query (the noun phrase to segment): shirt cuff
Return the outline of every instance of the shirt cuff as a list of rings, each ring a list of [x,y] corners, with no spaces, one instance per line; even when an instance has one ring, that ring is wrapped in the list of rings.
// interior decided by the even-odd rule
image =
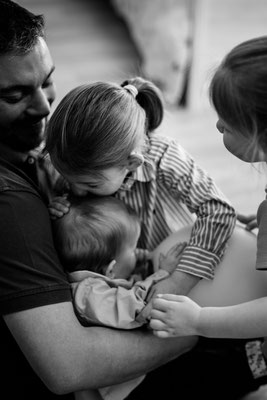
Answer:
[[[220,263],[220,258],[216,255],[202,248],[191,246],[187,246],[182,256],[176,269],[178,271],[184,272],[190,274],[206,279],[210,280],[214,278],[214,273],[216,266]]]

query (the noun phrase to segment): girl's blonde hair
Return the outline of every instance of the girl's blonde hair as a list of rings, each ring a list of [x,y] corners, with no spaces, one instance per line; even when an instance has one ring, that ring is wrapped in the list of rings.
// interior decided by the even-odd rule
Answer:
[[[59,104],[52,116],[48,125],[46,149],[50,154],[52,161],[59,170],[73,174],[90,173],[99,173],[106,168],[124,166],[130,153],[145,142],[146,134],[155,130],[161,123],[163,116],[163,104],[160,90],[151,82],[137,77],[126,81],[120,86],[116,84],[100,82],[80,86],[69,92]],[[133,91],[127,89],[127,85],[135,86],[137,93],[136,97]]]

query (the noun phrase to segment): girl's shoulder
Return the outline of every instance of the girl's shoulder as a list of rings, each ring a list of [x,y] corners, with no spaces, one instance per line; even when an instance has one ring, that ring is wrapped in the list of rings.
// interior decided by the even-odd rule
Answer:
[[[148,154],[150,158],[157,159],[162,159],[163,157],[167,157],[173,155],[178,156],[187,154],[186,150],[173,138],[171,137],[158,134],[155,134],[148,136],[149,144]]]
[[[148,135],[148,138],[150,145],[156,144],[164,146],[164,145],[167,146],[172,143],[176,143],[178,144],[172,137],[163,135],[159,133],[155,133]]]

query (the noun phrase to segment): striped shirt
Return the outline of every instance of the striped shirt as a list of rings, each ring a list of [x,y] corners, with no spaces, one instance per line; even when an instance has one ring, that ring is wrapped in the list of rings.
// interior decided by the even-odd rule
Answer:
[[[267,188],[265,188],[265,192],[266,196],[265,200],[261,203],[258,209],[256,217],[257,217],[258,232],[257,237],[257,246],[256,269],[259,270],[267,270],[267,252],[266,248],[267,230]]]
[[[152,250],[163,240],[172,233],[189,224],[193,224],[191,236],[187,246],[177,266],[177,270],[203,278],[210,279],[214,278],[214,269],[223,256],[227,241],[231,235],[235,225],[236,217],[235,210],[216,186],[211,177],[197,165],[191,156],[172,138],[164,137],[154,133],[149,138],[149,148],[146,155],[144,164],[129,176],[115,195],[134,209],[141,220],[141,232],[138,247],[145,249]]]

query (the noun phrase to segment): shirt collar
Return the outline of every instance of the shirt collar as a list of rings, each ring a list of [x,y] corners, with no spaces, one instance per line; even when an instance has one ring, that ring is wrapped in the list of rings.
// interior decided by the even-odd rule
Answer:
[[[44,146],[42,143],[39,147],[28,152],[23,153],[21,152],[15,151],[4,145],[0,143],[0,154],[1,158],[15,165],[17,165],[21,164],[25,162],[30,158],[34,158],[35,160],[39,157]]]
[[[143,164],[139,166],[136,170],[131,173],[127,175],[123,183],[120,188],[120,191],[129,190],[130,190],[134,183],[135,182],[137,181],[145,183],[155,179],[156,175],[156,167],[154,161],[150,159],[147,155],[145,155],[145,159]]]

